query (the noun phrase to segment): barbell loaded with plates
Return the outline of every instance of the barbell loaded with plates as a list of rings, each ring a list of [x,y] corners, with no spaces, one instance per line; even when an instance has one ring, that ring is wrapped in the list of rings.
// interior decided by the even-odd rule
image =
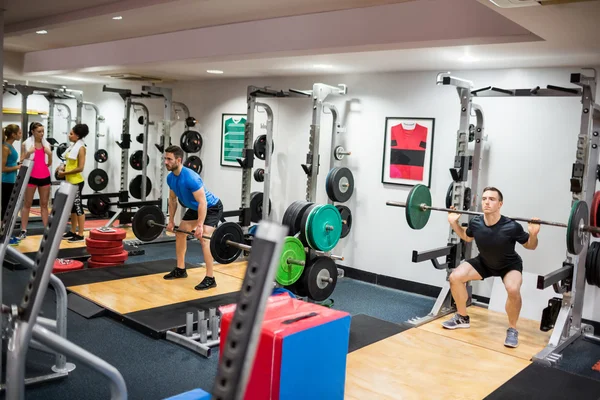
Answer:
[[[342,146],[337,146],[334,151],[334,158],[339,161],[340,161],[347,155],[351,155],[351,152],[347,152]]]
[[[345,202],[349,200],[353,193],[354,181],[352,172],[347,167],[334,167],[329,172],[326,178],[326,191],[328,196],[332,201],[341,202]]]
[[[104,190],[107,186],[109,182],[108,174],[104,170],[100,169],[95,169],[88,175],[88,184],[92,190],[96,192]]]
[[[94,154],[94,159],[99,163],[103,163],[107,161],[108,159],[108,155],[107,151],[103,149],[98,149]]]
[[[180,140],[180,144],[183,151],[187,153],[196,153],[201,151],[203,143],[203,140],[199,132],[188,130],[183,133]]]
[[[572,205],[568,223],[564,223],[541,220],[519,217],[507,217],[513,220],[531,223],[567,228],[566,241],[568,251],[572,254],[578,255],[589,240],[587,233],[600,233],[600,228],[588,225],[590,215],[586,201],[576,200]],[[431,194],[428,188],[423,185],[416,185],[410,191],[406,202],[387,201],[385,205],[405,208],[407,223],[413,229],[422,229],[427,223],[430,217],[431,211],[440,211],[450,213],[455,213],[479,216],[485,215],[480,212],[461,210],[455,210],[447,208],[433,207],[431,204]]]
[[[136,151],[130,155],[129,161],[132,168],[139,171],[142,170],[143,164],[143,152],[142,150],[138,150]],[[146,155],[146,164],[148,165],[150,161],[149,157],[150,156]]]
[[[129,183],[129,191],[132,196],[133,197],[139,200],[142,198],[142,175],[138,175]],[[150,195],[152,188],[152,184],[150,178],[146,176],[146,196]]]
[[[225,222],[218,226],[210,236],[202,234],[202,238],[210,241],[211,254],[216,262],[223,264],[228,264],[237,260],[243,251],[251,252],[252,246],[241,243],[245,240],[243,231],[239,224],[232,222]],[[293,285],[301,278],[306,267],[312,270],[317,263],[313,260],[307,262],[304,247],[296,237],[286,237],[279,260],[279,265],[275,277],[278,284],[285,286]],[[152,241],[158,238],[166,227],[164,214],[157,206],[144,206],[135,213],[132,223],[132,230],[138,239],[145,242]],[[317,276],[312,278],[317,282],[307,288],[319,298],[325,296],[321,301],[329,297],[337,281],[337,268],[333,262],[334,269],[330,271],[319,273],[315,270]],[[175,227],[173,231],[193,236],[194,232],[183,230]],[[316,257],[320,259],[329,257]]]
[[[257,137],[254,142],[253,147],[254,152],[256,157],[261,160],[265,160],[266,156],[266,152],[267,138],[266,134],[262,134]],[[274,149],[274,143],[272,140],[272,146],[271,153],[273,153]]]
[[[185,160],[183,164],[184,166],[193,170],[200,175],[201,171],[202,173],[203,165],[202,161],[198,156],[192,155]]]

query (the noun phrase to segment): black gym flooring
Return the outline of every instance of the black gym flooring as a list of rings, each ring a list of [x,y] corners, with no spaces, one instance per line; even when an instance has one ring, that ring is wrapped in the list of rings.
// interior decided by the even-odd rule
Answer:
[[[196,388],[210,391],[215,377],[218,358],[218,347],[213,349],[211,357],[207,359],[166,340],[158,340],[127,326],[108,316],[88,319],[70,310],[68,314],[68,339],[115,366],[122,374],[127,384],[130,399],[161,399]],[[408,328],[403,322],[412,317],[427,315],[436,299],[345,278],[339,280],[333,296],[334,308],[349,312],[352,316],[349,351],[353,351],[400,332]],[[600,372],[590,369],[600,358],[600,346],[580,339],[563,352],[563,358],[557,370],[532,364],[486,398],[491,399],[600,399]],[[110,398],[109,386],[103,377],[81,363],[76,363],[77,367],[66,379],[27,388],[26,399],[83,399],[90,400]],[[3,300],[4,304],[19,302],[29,275],[27,271],[3,269]],[[173,243],[143,246],[146,254],[128,259],[127,264],[173,258]],[[28,354],[28,374],[44,372],[45,367],[53,365],[54,357],[31,349]],[[54,294],[49,290],[42,309],[44,317],[55,318]],[[188,261],[200,262],[201,258],[200,246],[188,246]],[[181,311],[165,309],[161,319],[168,325],[170,311],[178,316]],[[145,319],[142,311],[138,319]]]

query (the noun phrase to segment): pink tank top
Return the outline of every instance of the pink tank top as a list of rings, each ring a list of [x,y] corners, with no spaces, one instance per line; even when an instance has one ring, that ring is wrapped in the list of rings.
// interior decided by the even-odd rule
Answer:
[[[47,167],[44,148],[36,149],[34,155],[34,160],[32,172],[31,177],[38,179],[42,179],[46,178],[50,176],[50,172],[48,167]]]

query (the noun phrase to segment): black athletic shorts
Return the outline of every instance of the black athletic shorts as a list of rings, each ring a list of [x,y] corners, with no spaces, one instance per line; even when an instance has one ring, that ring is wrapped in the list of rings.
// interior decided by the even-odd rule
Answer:
[[[40,187],[51,185],[52,183],[50,176],[49,176],[45,178],[38,178],[30,177],[29,180],[28,185],[31,187],[35,186]]]
[[[481,275],[482,279],[485,279],[489,277],[498,276],[503,279],[506,274],[512,270],[516,270],[522,273],[523,269],[522,263],[517,263],[509,266],[502,269],[497,269],[489,268],[483,261],[479,256],[475,256],[477,257],[470,259],[464,261],[468,263]]]
[[[216,227],[219,223],[223,214],[223,206],[220,199],[218,203],[208,208],[204,223],[207,226]],[[198,220],[198,215],[197,210],[188,209],[182,219],[183,221]]]

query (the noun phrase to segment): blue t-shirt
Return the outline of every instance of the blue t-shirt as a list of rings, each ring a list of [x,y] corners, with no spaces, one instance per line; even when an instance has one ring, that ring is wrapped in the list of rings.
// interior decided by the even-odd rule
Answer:
[[[8,167],[13,167],[17,166],[18,154],[15,148],[10,144],[3,142],[2,144],[6,146],[10,149],[9,156],[8,154],[6,165]],[[16,183],[17,171],[13,171],[9,172],[2,172],[2,182],[7,183]]]
[[[194,197],[193,193],[200,189],[204,188],[208,208],[215,205],[219,202],[219,198],[213,194],[206,188],[200,175],[191,169],[184,166],[179,175],[175,175],[172,171],[167,177],[167,183],[170,188],[185,207],[190,209],[197,210],[199,205]]]

